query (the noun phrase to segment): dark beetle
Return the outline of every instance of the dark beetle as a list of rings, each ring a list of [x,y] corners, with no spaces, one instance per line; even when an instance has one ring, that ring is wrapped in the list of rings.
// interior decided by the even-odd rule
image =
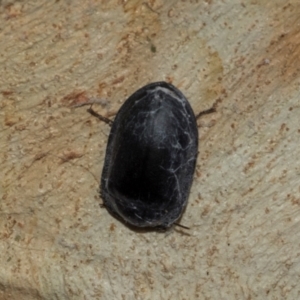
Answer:
[[[198,145],[198,133],[195,115],[189,103],[183,94],[172,85],[165,82],[156,82],[147,85],[138,90],[125,101],[116,116],[109,136],[101,182],[101,193],[105,206],[111,213],[120,217],[126,222],[137,227],[155,227],[168,228],[180,217],[186,206],[195,168]]]

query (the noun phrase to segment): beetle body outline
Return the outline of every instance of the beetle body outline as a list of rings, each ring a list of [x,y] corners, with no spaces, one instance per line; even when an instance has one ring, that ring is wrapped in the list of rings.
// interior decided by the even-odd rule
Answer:
[[[195,115],[186,97],[174,86],[165,82],[154,82],[139,89],[128,98],[120,108],[112,125],[107,145],[104,165],[101,180],[100,189],[104,204],[110,213],[122,219],[127,223],[137,227],[155,227],[168,228],[180,218],[186,206],[195,168],[198,149],[198,130]]]

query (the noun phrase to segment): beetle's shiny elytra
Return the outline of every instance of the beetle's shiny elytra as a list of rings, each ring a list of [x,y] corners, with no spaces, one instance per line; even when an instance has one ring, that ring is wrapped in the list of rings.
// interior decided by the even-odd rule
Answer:
[[[181,216],[186,206],[195,168],[198,144],[198,133],[195,115],[189,103],[183,94],[172,85],[165,82],[156,82],[147,85],[138,90],[125,101],[117,114],[112,126],[108,141],[100,188],[105,207],[113,214],[118,216],[130,224],[139,227],[157,227],[168,228]]]

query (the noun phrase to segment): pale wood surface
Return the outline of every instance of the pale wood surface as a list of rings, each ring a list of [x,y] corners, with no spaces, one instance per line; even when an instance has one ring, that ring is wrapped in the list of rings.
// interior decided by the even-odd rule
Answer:
[[[298,299],[300,292],[300,145],[300,5],[299,1],[220,1],[154,1],[49,1],[36,1],[0,1],[0,119],[1,123],[0,142],[1,181],[0,194],[0,299],[246,299]],[[219,101],[218,112],[199,120],[200,143],[197,169],[187,208],[181,222],[192,229],[167,234],[154,232],[143,233],[132,231],[99,207],[98,187],[109,127],[88,114],[85,107],[73,109],[72,105],[86,101],[90,97],[103,98],[102,104],[94,107],[99,113],[112,118],[126,97],[145,84],[161,80],[171,82],[185,93],[196,113]]]

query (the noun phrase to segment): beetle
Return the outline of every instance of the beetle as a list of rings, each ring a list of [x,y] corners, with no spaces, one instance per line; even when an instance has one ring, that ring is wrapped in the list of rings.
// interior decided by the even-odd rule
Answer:
[[[100,192],[104,205],[111,214],[136,227],[152,227],[166,229],[172,226],[181,216],[186,207],[195,168],[198,149],[198,132],[195,114],[183,93],[171,84],[164,82],[153,82],[139,89],[126,100],[119,110],[112,125],[108,140],[100,187]],[[211,113],[215,109],[210,109],[199,114]],[[95,114],[91,108],[90,113]],[[106,120],[102,116],[101,120]]]

